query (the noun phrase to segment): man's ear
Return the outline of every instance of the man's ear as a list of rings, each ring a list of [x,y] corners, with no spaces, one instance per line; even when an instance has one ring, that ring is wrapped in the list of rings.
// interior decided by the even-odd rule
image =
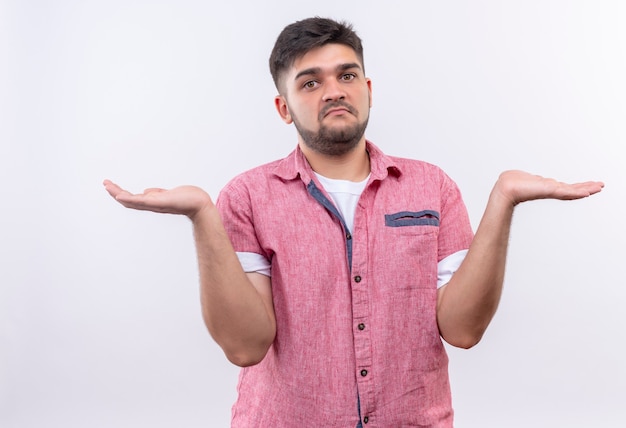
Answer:
[[[277,95],[274,100],[276,109],[282,120],[287,124],[291,124],[293,121],[285,98],[281,95]]]

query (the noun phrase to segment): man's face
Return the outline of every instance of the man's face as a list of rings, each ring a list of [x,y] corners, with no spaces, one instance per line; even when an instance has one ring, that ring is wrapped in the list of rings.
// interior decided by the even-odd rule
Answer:
[[[349,152],[363,140],[371,105],[371,81],[365,77],[362,66],[356,54],[350,47],[339,44],[328,44],[321,47],[313,49],[297,60],[288,72],[281,78],[281,93],[275,100],[277,110],[286,123],[294,123],[302,143],[316,152],[327,155],[341,155]]]

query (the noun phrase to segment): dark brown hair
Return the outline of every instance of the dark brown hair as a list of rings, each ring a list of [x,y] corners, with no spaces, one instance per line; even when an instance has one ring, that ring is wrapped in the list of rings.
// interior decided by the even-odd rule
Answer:
[[[270,70],[274,83],[280,92],[279,83],[283,73],[292,66],[295,61],[313,49],[331,43],[343,44],[353,49],[364,69],[362,41],[353,29],[351,24],[344,21],[340,22],[326,18],[314,17],[295,22],[285,27],[278,37],[270,56],[269,61]]]

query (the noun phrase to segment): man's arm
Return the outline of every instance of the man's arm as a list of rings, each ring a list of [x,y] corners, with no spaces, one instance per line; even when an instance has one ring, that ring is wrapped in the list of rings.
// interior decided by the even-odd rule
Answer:
[[[491,193],[484,213],[466,257],[460,267],[447,284],[438,290],[437,320],[442,337],[453,346],[468,348],[478,343],[495,313],[501,296],[511,222],[515,206],[522,202],[545,198],[568,200],[583,198],[599,192],[604,184],[599,182],[589,182],[568,184],[519,171],[507,171],[501,174]]]
[[[171,190],[157,189],[148,189],[141,194],[132,194],[106,179],[104,186],[111,196],[127,208],[164,213],[185,215],[192,221],[199,265],[201,302],[204,321],[212,337],[221,346],[229,360],[239,366],[253,365],[261,361],[275,338],[276,324],[272,300],[271,285],[270,278],[261,274],[244,272],[225,230],[217,209],[208,194],[199,188],[192,186],[183,186]]]

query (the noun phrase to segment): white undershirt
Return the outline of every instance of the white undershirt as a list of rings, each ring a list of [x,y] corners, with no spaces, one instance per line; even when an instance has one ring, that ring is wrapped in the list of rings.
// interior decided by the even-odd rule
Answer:
[[[354,182],[346,180],[329,179],[316,173],[317,177],[324,188],[331,197],[350,231],[353,229],[354,215],[359,198],[367,183],[369,176],[364,180],[360,182]],[[438,288],[446,284],[459,267],[468,250],[463,250],[452,254],[441,260],[438,264],[438,279],[437,284]],[[249,252],[238,252],[237,254],[240,261],[245,272],[257,272],[271,277],[271,266],[269,262],[263,255]]]
[[[343,218],[349,231],[353,231],[354,216],[360,195],[365,188],[370,175],[362,181],[358,182],[354,182],[346,180],[334,179],[330,179],[315,173],[320,182],[329,195],[330,195]]]

